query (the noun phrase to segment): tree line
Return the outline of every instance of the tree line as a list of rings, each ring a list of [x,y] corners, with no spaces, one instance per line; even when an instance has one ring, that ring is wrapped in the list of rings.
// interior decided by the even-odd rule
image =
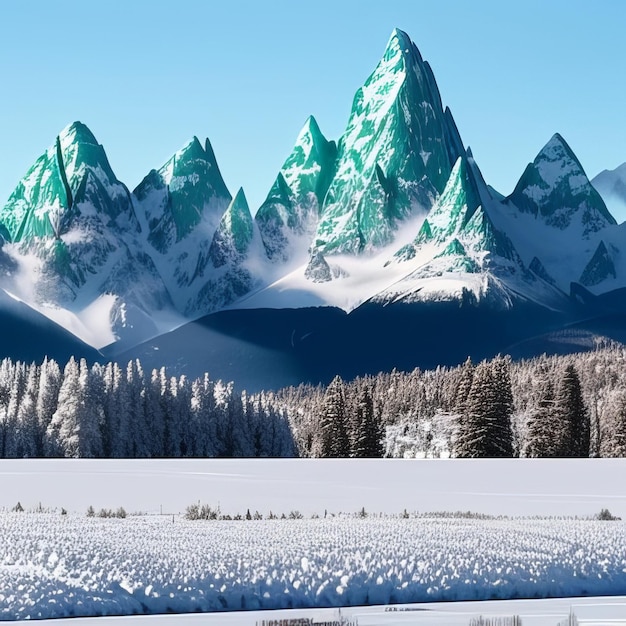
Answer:
[[[626,457],[626,347],[613,345],[585,353],[563,356],[542,356],[518,362],[502,356],[476,364],[469,360],[457,367],[442,367],[424,371],[419,369],[406,373],[396,371],[344,381],[337,377],[326,387],[305,385],[283,389],[274,398],[276,409],[287,413],[300,455],[314,457],[359,456],[468,458],[477,457]]]
[[[0,363],[0,458],[57,457],[103,457],[126,458],[153,457],[222,457],[295,456],[295,448],[289,424],[263,393],[253,396],[235,391],[233,384],[210,380],[208,375],[193,381],[184,376],[169,376],[164,368],[145,373],[139,360],[129,361],[125,369],[114,363],[88,365],[84,359],[77,361],[72,357],[62,370],[55,361],[46,359],[41,365],[15,362],[7,358]]]
[[[0,362],[0,458],[49,457],[245,457],[266,456],[339,457],[553,457],[626,457],[626,346],[614,345],[586,353],[557,357],[543,356],[516,363],[502,356],[480,362],[404,373],[395,371],[343,381],[338,375],[326,386],[304,385],[254,394],[236,391],[233,383],[211,380],[208,375],[194,380],[168,374],[165,368],[144,372],[139,360],[129,361],[125,368],[115,363],[90,365],[72,358],[62,369],[53,359],[30,365],[6,358]]]

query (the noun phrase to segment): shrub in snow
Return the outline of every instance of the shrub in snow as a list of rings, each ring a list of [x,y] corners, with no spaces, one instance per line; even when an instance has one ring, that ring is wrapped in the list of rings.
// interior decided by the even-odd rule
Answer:
[[[609,521],[618,521],[622,519],[613,515],[612,515],[608,509],[604,508],[596,515],[596,520]]]

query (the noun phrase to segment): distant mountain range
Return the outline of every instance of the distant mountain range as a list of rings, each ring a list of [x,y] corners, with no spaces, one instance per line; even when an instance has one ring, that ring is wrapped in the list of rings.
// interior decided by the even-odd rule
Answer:
[[[591,181],[564,138],[555,133],[527,167],[511,195],[504,197],[486,183],[469,148],[465,148],[450,109],[444,108],[431,68],[405,33],[394,30],[378,66],[355,95],[346,130],[337,142],[326,140],[313,116],[306,122],[262,206],[252,215],[242,188],[233,196],[224,183],[210,142],[194,138],[159,168],[151,170],[132,192],[115,176],[104,150],[84,123],[76,122],[64,129],[18,184],[0,213],[0,288],[13,303],[16,299],[81,340],[83,354],[95,348],[120,359],[136,356],[194,374],[205,370],[252,387],[325,380],[336,373],[361,374],[381,369],[454,363],[468,355],[483,357],[566,327],[626,311],[626,226],[617,224],[609,209],[626,205],[626,164]],[[44,342],[40,346],[41,357],[49,351]]]

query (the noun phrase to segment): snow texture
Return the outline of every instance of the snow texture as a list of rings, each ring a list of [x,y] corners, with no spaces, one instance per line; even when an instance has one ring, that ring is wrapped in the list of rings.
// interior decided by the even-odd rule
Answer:
[[[0,528],[5,541],[0,549],[0,618],[7,620],[111,614],[252,610],[264,608],[324,607],[438,601],[624,594],[626,590],[624,523],[558,519],[485,520],[440,518],[383,519],[346,517],[312,520],[289,520],[192,522],[167,516],[141,516],[122,519],[105,519],[45,513],[1,513]],[[245,535],[245,550],[240,549]]]

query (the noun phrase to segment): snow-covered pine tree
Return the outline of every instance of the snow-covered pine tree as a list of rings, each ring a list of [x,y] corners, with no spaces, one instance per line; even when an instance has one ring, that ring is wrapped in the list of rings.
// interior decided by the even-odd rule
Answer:
[[[182,433],[183,428],[182,421],[181,409],[178,395],[179,391],[178,378],[172,375],[167,381],[167,385],[162,397],[163,401],[165,424],[165,457],[178,457],[183,456],[181,451]]]
[[[231,456],[236,457],[251,457],[255,455],[252,428],[254,421],[254,413],[247,400],[247,394],[240,394],[232,388],[230,395],[230,401],[228,402],[226,422],[230,431],[230,439],[232,447],[231,452]]]
[[[340,376],[336,376],[331,382],[327,388],[321,410],[320,429],[320,435],[321,440],[320,451],[321,457],[348,457],[350,453],[350,445],[347,424],[344,390],[344,384]]]
[[[475,371],[475,366],[469,356],[461,367],[458,377],[458,382],[453,394],[453,403],[451,407],[450,418],[450,422],[451,426],[448,430],[448,440],[453,456],[464,456],[466,447],[470,444],[462,439],[469,433],[464,427],[464,421],[467,415],[467,405],[473,382]]]
[[[129,451],[132,458],[150,457],[151,453],[150,429],[146,414],[145,396],[146,392],[146,382],[139,358],[128,362],[126,369],[126,379],[128,395],[128,421]]]
[[[27,373],[25,364],[18,361],[13,370],[13,378],[9,393],[8,405],[6,409],[5,418],[5,431],[3,457],[15,457],[19,445],[17,440],[21,437],[18,432],[18,411],[26,389],[27,377]]]
[[[36,456],[40,457],[44,456],[46,447],[46,434],[48,427],[57,408],[58,397],[60,389],[62,376],[59,365],[54,360],[45,358],[40,368],[38,391],[36,403],[36,412],[38,425],[36,447]]]
[[[583,399],[579,377],[573,364],[569,363],[565,366],[555,399],[555,442],[556,456],[567,457],[588,457],[590,445],[590,421],[589,414]]]
[[[511,360],[510,356],[497,355],[491,362],[491,367],[493,374],[494,384],[496,387],[496,406],[493,414],[498,416],[497,423],[497,433],[496,437],[501,454],[495,456],[519,456],[519,450],[515,450],[513,446],[513,436],[511,420],[513,415],[514,407],[510,372],[511,364]]]
[[[466,411],[461,422],[456,444],[455,455],[460,458],[501,457],[513,457],[511,418],[510,389],[506,388],[507,375],[503,370],[507,365],[503,358],[501,362],[482,362],[476,367],[472,385],[466,407]]]
[[[26,370],[26,386],[22,397],[17,409],[17,424],[11,438],[12,444],[7,443],[7,456],[17,458],[29,458],[37,456],[38,425],[36,407],[39,383],[39,367],[33,363]]]
[[[607,405],[605,409],[605,420],[601,440],[600,453],[602,457],[626,457],[626,389],[617,389],[612,392],[607,400]]]
[[[82,407],[80,426],[80,430],[83,435],[80,439],[81,443],[81,457],[99,458],[103,456],[102,437],[102,425],[104,421],[102,398],[99,392],[99,382],[97,378],[97,374],[92,371],[83,357],[79,365],[79,378]]]
[[[4,458],[5,452],[5,447],[8,429],[7,416],[7,410],[9,401],[10,391],[12,385],[14,374],[13,364],[9,358],[4,358],[0,364],[0,458]]]
[[[90,394],[89,381],[89,369],[85,360],[81,359],[80,364],[72,357],[65,368],[56,411],[53,416],[47,432],[48,446],[48,456],[61,456],[77,458],[92,457],[102,456],[102,444],[101,435],[98,425],[98,418],[97,409]]]
[[[216,456],[215,444],[217,436],[215,418],[215,408],[214,385],[207,373],[203,378],[194,380],[192,384],[190,405],[191,411],[190,418],[193,447],[192,454],[199,457],[212,457]]]
[[[474,376],[475,367],[469,356],[461,367],[457,386],[454,395],[454,404],[453,411],[463,415],[466,411],[467,404]]]
[[[526,426],[526,437],[523,446],[523,453],[525,457],[539,458],[556,456],[554,435],[556,414],[555,409],[555,400],[553,384],[547,368],[543,368],[538,372],[539,376],[536,406],[530,409]]]
[[[127,458],[131,457],[128,413],[129,409],[129,398],[126,374],[117,363],[108,363],[105,369],[104,378],[104,386],[105,400],[103,408],[104,412],[103,445],[104,454],[113,458]]]
[[[153,369],[151,373],[150,380],[146,381],[145,398],[145,415],[149,430],[150,435],[149,440],[149,455],[154,458],[164,457],[165,420],[162,403],[161,391],[162,389],[160,371]]]
[[[355,413],[356,417],[352,431],[352,443],[351,456],[355,458],[377,458],[382,457],[383,453],[381,441],[382,437],[374,413],[374,407],[371,392],[368,386],[363,385],[356,400]]]
[[[190,420],[191,410],[191,386],[187,375],[181,375],[178,379],[178,386],[176,398],[177,412],[179,421],[180,449],[180,456],[186,457],[193,456],[193,447],[194,449],[192,429]]]

